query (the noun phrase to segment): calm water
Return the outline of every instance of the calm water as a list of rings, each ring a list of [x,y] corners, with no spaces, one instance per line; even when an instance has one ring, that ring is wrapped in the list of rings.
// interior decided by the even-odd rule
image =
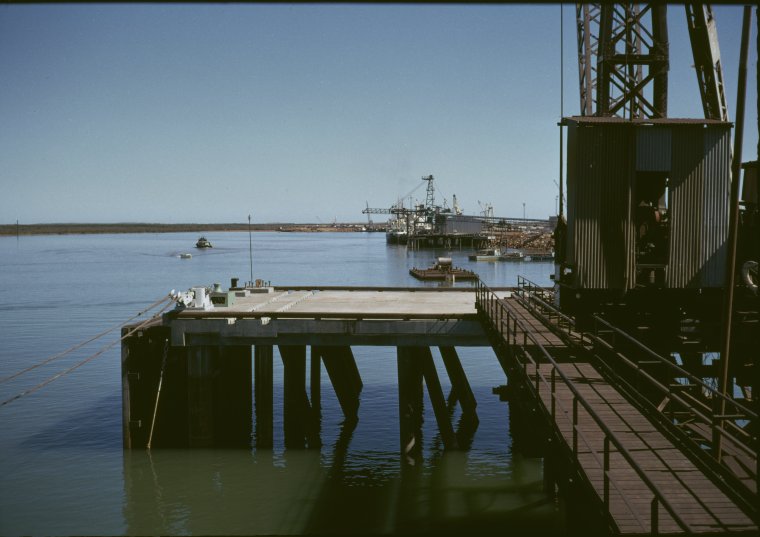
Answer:
[[[508,406],[491,393],[491,387],[507,382],[490,348],[458,349],[478,403],[480,423],[468,451],[443,453],[431,407],[426,401],[423,462],[409,468],[399,459],[395,348],[359,347],[353,348],[364,383],[358,426],[351,432],[341,429],[341,412],[330,386],[323,386],[322,450],[285,450],[282,445],[282,399],[275,401],[275,447],[271,450],[167,450],[124,452],[121,446],[120,349],[118,344],[98,358],[36,392],[0,408],[0,535],[142,534],[255,534],[441,532],[487,531],[492,532],[561,531],[562,524],[555,505],[542,494],[542,460],[524,458],[511,450]],[[194,285],[221,282],[226,288],[230,277],[249,278],[248,233],[208,233],[215,249],[197,252],[193,246],[198,234],[160,234],[0,237],[0,335],[0,379],[120,323],[172,289],[184,290]],[[382,233],[257,233],[253,235],[254,276],[279,285],[424,285],[407,274],[411,266],[429,266],[437,255],[450,255],[458,266],[475,269],[490,286],[515,285],[518,272],[541,284],[550,284],[551,263],[476,263],[467,261],[468,250],[407,252],[404,247],[387,246]],[[4,401],[89,356],[117,337],[117,333],[11,381],[0,383],[0,398]],[[282,395],[282,364],[275,359],[275,398]],[[433,350],[440,373],[444,372],[437,349]],[[192,260],[178,259],[180,252],[192,252]],[[449,380],[440,375],[446,392]]]

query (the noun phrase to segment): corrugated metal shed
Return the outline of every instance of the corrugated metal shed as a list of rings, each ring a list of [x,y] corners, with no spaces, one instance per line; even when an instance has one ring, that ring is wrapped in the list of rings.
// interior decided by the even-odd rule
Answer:
[[[631,164],[634,147],[631,142],[632,131],[623,124],[600,127],[568,126],[568,262],[575,267],[575,281],[577,287],[591,289],[626,289],[633,285],[633,224],[631,218]]]
[[[655,125],[649,125],[636,129],[636,171],[654,171],[663,172],[670,171],[671,165],[671,135],[672,129],[665,126]]]
[[[725,277],[725,248],[728,232],[728,203],[730,184],[730,126],[704,128],[697,126],[681,127],[673,131],[673,157],[670,179],[670,206],[671,220],[670,261],[666,270],[666,285],[671,288],[699,288],[722,287]]]
[[[728,229],[728,199],[730,183],[730,123],[711,120],[695,119],[624,120],[619,118],[575,117],[562,120],[568,131],[567,189],[568,193],[568,245],[566,262],[575,267],[575,288],[622,290],[636,286],[635,192],[637,172],[664,172],[669,178],[670,239],[664,285],[669,288],[700,288],[723,286],[725,266],[725,247]]]

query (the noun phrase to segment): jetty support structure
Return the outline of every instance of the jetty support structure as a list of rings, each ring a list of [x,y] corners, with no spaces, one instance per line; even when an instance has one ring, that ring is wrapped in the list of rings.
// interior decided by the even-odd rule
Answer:
[[[348,425],[360,418],[361,375],[351,350],[354,345],[396,346],[399,448],[402,461],[421,457],[421,415],[426,386],[444,449],[466,449],[465,431],[454,430],[430,347],[438,346],[462,414],[477,424],[477,404],[455,348],[465,346],[491,346],[508,383],[493,390],[508,402],[514,448],[544,459],[544,490],[565,499],[570,531],[591,529],[606,534],[758,534],[758,416],[749,401],[725,396],[703,380],[600,317],[592,327],[577,324],[554,306],[553,291],[520,278],[516,288],[491,289],[480,281],[475,288],[306,288],[231,289],[211,296],[225,303],[211,309],[180,309],[125,339],[122,350],[124,447],[272,447],[275,436],[273,414],[273,363],[276,346],[283,363],[283,436],[286,449],[320,449],[321,373],[323,364]]]
[[[177,447],[246,446],[273,447],[273,371],[274,347],[278,349],[284,367],[284,440],[286,448],[320,448],[319,427],[322,364],[326,371],[346,420],[357,420],[363,382],[351,349],[355,345],[396,347],[399,394],[399,444],[403,453],[420,452],[423,385],[427,388],[446,449],[459,446],[430,348],[439,347],[456,398],[465,416],[477,421],[476,402],[455,348],[491,345],[475,311],[475,290],[472,286],[459,288],[296,288],[233,289],[227,293],[236,296],[233,304],[208,310],[187,308],[168,314],[160,321],[124,340],[122,351],[123,423],[124,447],[172,446]]]

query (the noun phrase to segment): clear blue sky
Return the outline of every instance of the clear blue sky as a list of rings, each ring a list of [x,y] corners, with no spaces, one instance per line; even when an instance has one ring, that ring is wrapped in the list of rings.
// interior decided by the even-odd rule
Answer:
[[[467,214],[479,212],[478,201],[491,203],[499,216],[521,216],[524,201],[527,217],[542,218],[554,213],[558,170],[560,99],[560,5],[373,5],[161,4],[65,5],[0,5],[0,223],[73,222],[245,222],[250,212],[254,222],[294,221],[299,222],[362,221],[365,201],[375,207],[387,207],[431,173],[450,204],[454,193]],[[672,5],[668,12],[671,56],[669,116],[700,117],[702,113],[682,6]],[[730,113],[734,116],[742,7],[715,6]],[[579,113],[574,5],[564,5],[565,116]],[[744,161],[757,158],[756,24],[753,19]]]

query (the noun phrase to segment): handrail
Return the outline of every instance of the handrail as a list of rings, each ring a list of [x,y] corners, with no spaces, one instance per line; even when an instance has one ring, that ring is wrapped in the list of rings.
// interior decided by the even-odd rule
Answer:
[[[712,427],[714,434],[720,434],[733,441],[735,446],[751,456],[754,454],[754,450],[741,439],[729,432],[721,428],[719,433],[716,429],[718,422],[729,418],[726,416],[721,416],[712,414],[708,415],[704,413],[673,391],[673,387],[664,385],[651,375],[644,371],[640,366],[618,352],[617,355],[623,363],[633,369],[640,377],[645,379],[655,388],[661,393],[667,395],[671,401],[677,403],[682,407],[688,410],[702,421]],[[604,345],[606,349],[611,352],[615,352],[611,344],[600,338],[597,338],[597,342]],[[708,406],[693,398],[694,403],[699,405],[700,409],[706,409],[710,412],[713,412]],[[753,419],[745,414],[737,414],[730,417],[730,419]]]
[[[601,464],[605,478],[604,497],[605,506],[609,516],[609,483],[611,482],[621,493],[623,500],[630,509],[630,505],[614,479],[608,475],[609,442],[610,440],[653,494],[651,525],[652,533],[658,533],[658,505],[662,504],[678,525],[685,531],[689,531],[688,525],[675,511],[663,492],[648,477],[635,461],[632,456],[613,432],[608,428],[586,400],[578,391],[553,358],[519,318],[513,315],[515,311],[479,280],[477,284],[476,303],[481,310],[488,312],[491,323],[497,319],[499,334],[504,338],[504,312],[507,311],[507,342],[510,338],[509,329],[512,322],[512,344],[517,344],[516,329],[518,325],[523,333],[523,347],[527,344],[529,338],[543,356],[552,366],[552,375],[558,374],[573,395],[573,454],[577,459],[577,439],[579,435],[589,448],[595,460],[599,463],[596,453],[577,428],[577,406],[579,402],[605,435],[605,462]],[[551,391],[551,385],[540,371],[538,365],[530,354],[523,348],[524,353],[536,367],[536,390],[540,379]],[[557,403],[552,389],[552,407],[554,410]],[[644,528],[635,510],[630,510]],[[556,412],[552,418],[556,426]],[[563,414],[567,415],[567,411],[563,409]],[[528,364],[523,364],[524,370]]]
[[[669,386],[664,385],[651,375],[644,371],[639,364],[632,361],[621,354],[616,353],[622,362],[637,373],[640,378],[644,378],[661,393],[667,395],[671,401],[689,411],[711,429],[713,437],[712,441],[713,445],[717,445],[719,436],[732,441],[734,446],[751,458],[757,456],[756,449],[749,445],[752,441],[750,434],[736,425],[732,420],[757,420],[757,415],[738,402],[715,391],[710,386],[700,382],[693,383],[703,388],[710,391],[716,399],[723,398],[737,410],[732,414],[721,414],[716,412],[716,408],[710,406],[686,393],[683,398],[673,389],[682,389],[675,385]],[[611,344],[603,339],[595,337],[598,343],[604,346],[610,352],[615,352]],[[738,435],[726,428],[725,420],[740,434]],[[685,371],[678,366],[666,361],[667,364],[677,371]],[[756,485],[760,485],[760,475],[755,474]],[[711,450],[714,459],[719,463],[722,461],[715,456],[716,452]],[[658,356],[663,361],[662,357],[651,351],[653,356]],[[691,381],[693,376],[688,374],[687,378]],[[608,325],[602,318],[597,320]],[[619,331],[622,335],[627,336],[625,332]],[[686,395],[693,404],[686,400]]]
[[[577,399],[573,398],[573,403],[571,427],[573,431],[573,443],[572,452],[577,461],[577,441],[579,437],[588,448],[591,455],[598,465],[603,467],[605,480],[604,501],[605,505],[609,506],[609,481],[611,481],[615,489],[620,493],[624,503],[642,528],[646,526],[637,511],[632,506],[616,481],[609,476],[609,440],[605,436],[604,449],[604,462],[600,461],[596,452],[584,434],[577,428]],[[503,337],[503,311],[507,309],[507,341],[509,337],[510,310],[498,302],[498,296],[495,301],[489,300],[491,313],[499,317],[500,332]],[[520,319],[513,318],[513,344],[516,344],[515,334],[517,325],[522,329],[525,343],[528,336],[537,346],[548,360],[552,360],[550,356],[542,345],[536,341]],[[538,365],[531,355],[521,347],[523,353],[536,368],[536,384],[535,389],[538,395],[539,390],[538,385],[539,380],[545,385],[549,384],[538,369]],[[551,379],[552,408],[551,413],[552,418],[556,423],[556,412],[557,402],[554,396],[555,392],[555,379],[557,369],[553,365]],[[566,419],[570,422],[569,412],[560,401],[559,406]],[[527,376],[527,363],[523,363],[523,374]],[[500,308],[494,311],[493,305],[500,304]]]
[[[735,447],[748,456],[757,458],[757,450],[750,445],[753,440],[747,432],[735,425],[732,420],[739,419],[753,420],[757,421],[758,415],[753,411],[732,398],[716,390],[688,371],[660,355],[624,331],[616,327],[595,314],[595,322],[593,334],[580,331],[581,343],[586,336],[596,345],[600,345],[610,352],[615,352],[621,363],[627,366],[661,393],[667,395],[672,402],[689,411],[710,429],[713,435],[712,443],[716,444],[720,436],[731,441]],[[733,406],[735,413],[718,414],[715,409],[690,396],[691,404],[673,390],[681,388],[663,384],[641,368],[641,364],[633,361],[615,350],[610,342],[601,337],[599,324],[615,335],[619,335],[652,358],[678,373],[678,377],[686,378],[690,384],[698,385],[717,399],[721,399]],[[565,319],[569,328],[575,326],[575,321],[568,317],[554,306],[539,298],[532,290],[541,288],[526,278],[518,275],[518,288],[522,291],[520,295],[521,301],[528,309],[546,319],[543,311],[537,312],[534,303],[538,303],[541,308]],[[724,421],[730,421],[730,426],[739,431],[741,438],[728,429]],[[756,490],[760,492],[760,472],[755,473]],[[721,466],[723,462],[716,457],[715,451],[711,449],[710,456]],[[746,488],[751,493],[746,484],[740,482],[741,487]],[[723,472],[727,471],[733,475],[733,471],[724,468]]]
[[[711,394],[711,396],[720,398],[740,410],[747,416],[745,419],[758,419],[758,414],[732,398],[715,389],[706,383],[700,378],[695,376],[680,366],[668,360],[636,339],[626,332],[610,323],[597,315],[594,315],[594,320],[625,339],[630,343],[637,347],[651,357],[658,360],[679,373],[681,377],[690,379],[689,381],[699,385]]]
[[[533,282],[518,274],[518,290],[521,291],[519,297],[524,305],[532,312],[537,312],[532,302],[537,302],[542,306],[560,319],[564,320],[567,326],[575,330],[575,320],[541,298],[537,297],[532,289],[540,289],[544,292],[544,289]],[[578,331],[582,344],[584,341],[585,331]],[[524,290],[526,286],[528,290],[527,296]],[[558,326],[562,329],[562,324],[558,321]]]
[[[743,419],[754,420],[758,419],[758,414],[734,399],[717,390],[685,369],[667,359],[645,345],[626,332],[610,323],[597,315],[593,315],[593,320],[604,325],[607,329],[624,338],[651,357],[679,373],[679,377],[688,379],[690,383],[698,385],[706,391],[710,393],[712,397],[716,397],[725,401],[743,414],[741,417],[733,417],[730,419]],[[526,298],[528,302],[535,301],[553,313],[562,317],[574,326],[574,320],[558,310],[552,305],[530,293]],[[539,287],[522,276],[518,276],[518,287],[526,287],[524,282],[528,282],[529,294],[532,287]],[[651,376],[647,375],[648,379],[672,395],[672,391],[665,387]],[[604,339],[600,337],[597,329],[593,334],[585,334],[610,346]],[[630,360],[625,359],[628,365],[640,371],[639,367]],[[683,405],[688,406],[686,402],[680,401]],[[584,332],[580,332],[583,338]]]

